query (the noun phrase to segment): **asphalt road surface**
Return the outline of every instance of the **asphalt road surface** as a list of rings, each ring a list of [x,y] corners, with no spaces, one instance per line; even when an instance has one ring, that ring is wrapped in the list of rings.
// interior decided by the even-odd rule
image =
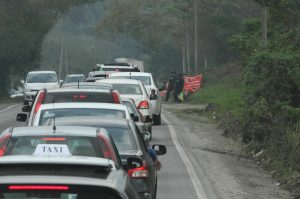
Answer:
[[[191,114],[180,117],[169,111],[168,106],[164,106],[163,113],[163,121],[161,126],[153,126],[153,137],[152,144],[163,144],[167,146],[167,154],[159,157],[163,167],[158,173],[158,190],[157,199],[222,199],[262,199],[266,198],[271,199],[281,199],[290,198],[289,194],[281,189],[276,182],[272,180],[269,174],[254,164],[252,160],[245,158],[237,158],[239,151],[239,146],[233,141],[229,141],[222,136],[222,132],[213,125],[207,125],[201,121],[191,121],[195,116]],[[21,105],[13,104],[0,105],[0,131],[12,126],[24,126],[24,123],[19,123],[15,121],[16,114],[21,110]]]

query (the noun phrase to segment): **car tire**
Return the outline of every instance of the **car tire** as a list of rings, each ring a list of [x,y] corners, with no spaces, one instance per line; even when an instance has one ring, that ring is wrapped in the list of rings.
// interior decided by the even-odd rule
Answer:
[[[153,115],[153,124],[156,125],[161,125],[161,114],[157,115]]]

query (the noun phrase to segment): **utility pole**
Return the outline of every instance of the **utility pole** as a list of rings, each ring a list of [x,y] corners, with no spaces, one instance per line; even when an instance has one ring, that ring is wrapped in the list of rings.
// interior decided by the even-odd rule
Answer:
[[[63,34],[61,39],[60,54],[60,58],[59,73],[59,78],[61,81],[62,76],[62,72],[63,62],[64,46],[64,36]]]
[[[190,45],[189,41],[190,43],[189,34],[188,24],[186,22],[186,62],[187,74],[191,73],[190,72],[190,46],[189,43]]]
[[[195,12],[194,10],[195,18],[195,66],[194,73],[197,74],[198,70],[197,72],[198,62],[198,5],[197,1],[199,0],[195,0],[194,6]]]
[[[183,60],[182,65],[182,70],[183,74],[186,73],[186,41],[184,40],[182,47],[182,62]]]
[[[65,70],[66,76],[69,72],[69,67],[68,63],[69,65],[68,60],[68,49],[66,46],[65,57],[66,61],[65,59],[66,63]]]
[[[264,42],[265,47],[267,47],[268,43],[268,38],[267,34],[268,30],[268,8],[266,7],[264,7],[262,11],[262,38]]]

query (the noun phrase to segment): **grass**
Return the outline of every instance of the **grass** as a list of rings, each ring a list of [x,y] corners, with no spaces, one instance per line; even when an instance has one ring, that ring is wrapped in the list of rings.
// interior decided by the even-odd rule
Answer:
[[[230,83],[232,84],[218,83],[214,84],[210,84],[202,88],[201,89],[201,90],[194,94],[190,97],[189,102],[195,104],[212,104],[216,106],[219,114],[227,114],[229,111],[232,115],[236,116],[239,116],[240,112],[240,108],[242,104],[241,102],[242,100],[242,96],[244,88],[242,85],[236,86],[235,82]]]

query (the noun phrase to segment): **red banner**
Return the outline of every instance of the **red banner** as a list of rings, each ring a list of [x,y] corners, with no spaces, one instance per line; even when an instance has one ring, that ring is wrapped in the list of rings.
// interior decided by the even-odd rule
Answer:
[[[184,88],[184,92],[187,93],[193,93],[199,90],[201,86],[201,84],[203,77],[202,75],[197,75],[195,76],[185,76]]]

